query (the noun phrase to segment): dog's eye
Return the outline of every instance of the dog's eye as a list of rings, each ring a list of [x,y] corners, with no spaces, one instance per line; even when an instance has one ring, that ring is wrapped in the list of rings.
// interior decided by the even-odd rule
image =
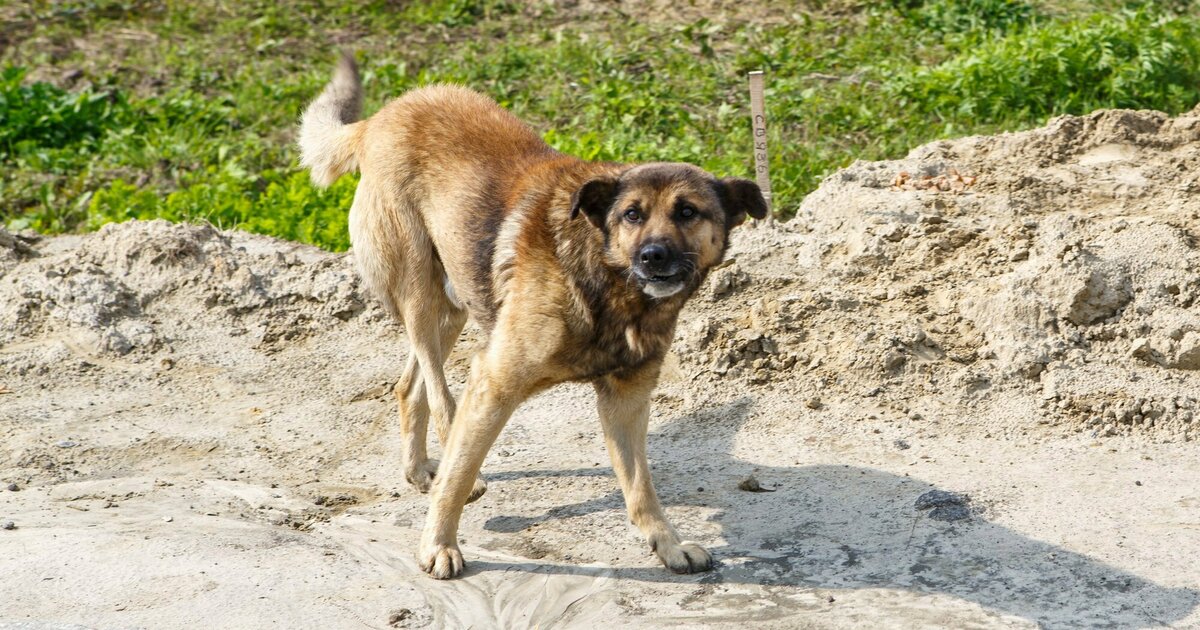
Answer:
[[[698,213],[697,209],[693,206],[686,204],[680,207],[678,212],[680,217],[685,219],[689,219],[695,217]]]
[[[637,223],[641,221],[642,217],[641,213],[635,208],[628,208],[624,214],[624,218],[631,223]]]

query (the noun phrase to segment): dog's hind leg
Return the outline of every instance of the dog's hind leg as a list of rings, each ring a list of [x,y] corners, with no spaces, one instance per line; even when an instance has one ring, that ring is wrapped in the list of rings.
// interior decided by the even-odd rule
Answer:
[[[440,435],[446,434],[455,408],[442,371],[443,364],[465,322],[466,314],[449,300],[445,292],[442,270],[418,213],[410,204],[408,191],[382,190],[372,184],[371,173],[364,173],[351,208],[349,224],[355,259],[365,287],[380,301],[391,316],[403,325],[410,341],[410,351],[402,374],[394,390],[398,402],[401,432],[402,464],[406,479],[422,492],[427,492],[437,467],[427,456],[428,419],[433,416]]]
[[[427,436],[430,408],[420,362],[415,351],[409,353],[403,373],[394,390],[399,404],[404,468],[406,479],[422,493],[428,492],[437,468],[437,463],[428,459],[427,450]],[[465,311],[449,305],[442,311],[439,334],[441,366],[447,358],[465,323],[467,316]],[[440,441],[444,444],[449,428],[439,421],[437,427]]]
[[[427,407],[427,417],[432,419],[443,448],[447,446],[456,409],[455,402],[447,384],[443,368],[446,358],[465,322],[465,312],[452,306],[443,293],[423,304],[420,300],[407,299],[403,307],[405,326],[408,332],[419,379]],[[427,422],[418,426],[414,424],[412,433],[405,435],[405,440],[409,445],[406,449],[418,455],[417,448],[423,451]],[[486,492],[486,483],[480,478],[476,478],[467,502],[475,501]],[[417,472],[416,486],[422,491],[427,491],[429,479]],[[413,472],[418,460],[412,459],[406,461],[406,476]],[[426,458],[421,465],[425,473],[437,474]],[[437,303],[444,304],[440,311],[430,306]],[[438,291],[444,291],[440,281],[436,286]],[[422,441],[419,447],[413,443],[417,440]]]
[[[429,413],[429,407],[416,355],[410,352],[402,374],[394,389],[394,393],[398,402],[401,434],[402,462],[404,473],[407,481],[423,493],[428,492],[436,467],[428,460],[426,441]]]

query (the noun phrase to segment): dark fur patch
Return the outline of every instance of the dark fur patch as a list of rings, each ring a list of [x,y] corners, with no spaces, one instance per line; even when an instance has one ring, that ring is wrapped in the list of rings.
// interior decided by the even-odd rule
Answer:
[[[613,202],[619,194],[620,186],[618,178],[605,176],[593,179],[586,182],[576,191],[572,194],[570,216],[574,220],[580,213],[584,214],[591,223],[602,230],[606,230],[606,216]]]
[[[474,274],[474,284],[470,292],[473,300],[478,300],[480,304],[471,304],[470,310],[477,320],[478,325],[486,331],[490,331],[494,327],[498,308],[495,298],[495,290],[493,284],[492,269],[498,233],[505,216],[501,211],[481,212],[476,223],[467,227],[474,245],[472,254]],[[476,207],[502,209],[502,203],[498,195],[494,192],[498,188],[490,181],[482,190],[489,191]]]
[[[743,223],[747,215],[756,219],[764,219],[768,211],[767,204],[758,185],[753,181],[737,178],[725,178],[716,181],[713,186],[726,212],[727,230]]]

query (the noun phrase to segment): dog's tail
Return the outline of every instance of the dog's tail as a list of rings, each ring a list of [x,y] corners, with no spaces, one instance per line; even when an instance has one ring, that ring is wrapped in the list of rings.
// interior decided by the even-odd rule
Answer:
[[[356,169],[363,124],[357,122],[361,114],[362,100],[362,87],[357,67],[351,53],[342,52],[332,79],[319,96],[308,106],[301,118],[298,143],[301,153],[301,164],[310,169],[313,182],[322,187],[330,185],[341,176]]]

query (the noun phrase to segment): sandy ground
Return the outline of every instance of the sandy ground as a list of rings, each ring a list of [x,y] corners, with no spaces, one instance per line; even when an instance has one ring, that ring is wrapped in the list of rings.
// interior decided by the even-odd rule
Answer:
[[[630,526],[600,438],[590,387],[558,387],[517,411],[484,464],[489,493],[466,509],[461,535],[468,568],[464,579],[438,583],[420,572],[413,557],[426,501],[402,480],[392,387],[407,349],[402,332],[359,289],[348,257],[248,234],[157,222],[114,225],[88,236],[0,236],[0,628],[699,627],[1200,627],[1200,426],[1196,419],[1200,361],[1192,344],[1200,333],[1200,111],[1173,120],[1151,112],[1109,112],[1057,120],[1038,132],[929,144],[902,161],[855,165],[830,178],[789,224],[748,227],[681,322],[675,357],[657,396],[649,446],[659,492],[680,532],[712,549],[721,565],[711,573],[680,577],[663,570]],[[915,504],[934,488],[966,495],[966,511],[951,521]],[[449,364],[450,377],[460,385],[478,334],[469,328]],[[739,489],[752,474],[769,493]]]

